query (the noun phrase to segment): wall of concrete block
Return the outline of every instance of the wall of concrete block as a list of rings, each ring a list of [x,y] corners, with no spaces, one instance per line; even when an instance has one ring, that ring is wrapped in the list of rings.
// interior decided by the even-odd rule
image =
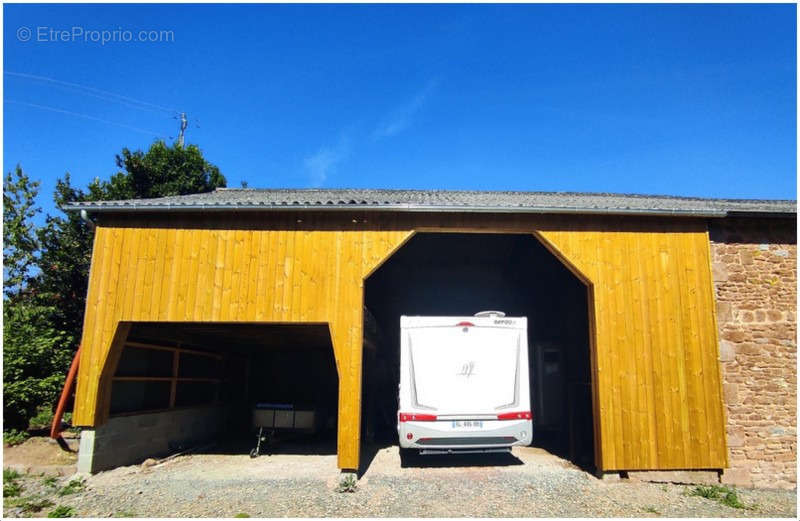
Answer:
[[[165,456],[213,439],[223,433],[227,422],[225,408],[221,406],[206,406],[142,414],[113,417],[106,423],[94,429],[85,429],[81,435],[78,463],[78,471],[92,473],[121,466],[141,463],[145,459]]]
[[[730,467],[723,472],[722,482],[744,486],[796,488],[797,420],[796,416],[797,394],[797,329],[796,308],[797,272],[796,221],[788,219],[726,219],[712,222],[710,237],[720,344],[720,362],[727,421],[727,440]]]

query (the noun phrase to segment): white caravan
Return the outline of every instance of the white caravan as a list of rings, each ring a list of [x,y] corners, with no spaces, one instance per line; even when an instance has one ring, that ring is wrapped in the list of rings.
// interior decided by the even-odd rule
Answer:
[[[513,446],[530,444],[532,439],[532,416],[530,404],[527,331],[527,317],[506,317],[502,312],[483,312],[470,317],[402,316],[398,424],[400,449],[417,449],[423,454],[478,452],[507,452]]]

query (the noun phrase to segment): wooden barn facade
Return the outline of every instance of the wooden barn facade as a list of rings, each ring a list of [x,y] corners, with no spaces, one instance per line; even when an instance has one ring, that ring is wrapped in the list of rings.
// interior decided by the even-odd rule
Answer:
[[[712,223],[732,219],[793,220],[797,212],[793,201],[724,200],[594,194],[400,191],[384,190],[277,190],[221,189],[211,193],[146,200],[74,203],[65,209],[80,212],[96,226],[73,421],[86,428],[81,446],[84,470],[97,470],[152,456],[203,435],[216,436],[229,424],[247,424],[246,411],[234,422],[231,411],[247,409],[249,403],[278,394],[268,383],[288,372],[309,401],[322,394],[330,396],[339,468],[358,469],[367,407],[390,409],[392,401],[371,400],[372,389],[391,389],[395,315],[455,312],[466,314],[505,305],[504,311],[541,317],[543,354],[531,360],[553,359],[562,375],[532,403],[553,404],[552,428],[566,432],[572,444],[590,443],[591,464],[599,471],[699,469],[717,470],[729,467],[716,305],[709,236]],[[368,351],[364,338],[371,319],[384,328],[384,356]],[[302,352],[310,345],[323,359],[327,352],[333,378],[322,377]],[[119,432],[150,432],[131,446]],[[436,294],[464,305],[436,307]],[[292,371],[275,369],[294,355],[298,365]],[[473,281],[487,306],[470,298],[469,289]],[[265,355],[279,346],[286,356]],[[282,395],[291,394],[291,382],[282,386]],[[574,445],[564,450],[577,458]]]

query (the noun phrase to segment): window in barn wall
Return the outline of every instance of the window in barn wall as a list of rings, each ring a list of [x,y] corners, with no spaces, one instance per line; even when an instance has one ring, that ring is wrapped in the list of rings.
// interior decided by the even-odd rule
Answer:
[[[220,354],[183,348],[178,346],[168,346],[154,345],[142,342],[128,341],[124,348],[112,384],[110,414],[115,415],[157,411],[175,408],[208,405],[218,403],[224,398],[230,398],[240,394],[227,389],[230,383],[235,386],[237,380],[229,369],[240,362],[237,357],[226,357]]]

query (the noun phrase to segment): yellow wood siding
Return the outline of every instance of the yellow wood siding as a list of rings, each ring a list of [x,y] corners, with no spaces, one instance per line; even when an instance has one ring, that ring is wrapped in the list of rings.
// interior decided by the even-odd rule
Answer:
[[[620,221],[613,231],[574,228],[570,230],[544,231],[539,234],[574,265],[593,285],[595,328],[595,415],[600,417],[599,428],[602,468],[606,470],[724,468],[727,463],[714,306],[712,294],[707,232],[704,226],[678,223],[636,228]]]
[[[599,467],[605,470],[721,468],[727,465],[706,225],[702,221],[458,214],[346,214],[217,214],[188,216],[108,217],[97,228],[88,295],[75,412],[75,424],[90,426],[106,421],[111,380],[127,323],[135,321],[302,322],[329,324],[340,381],[338,450],[340,468],[357,468],[359,447],[363,280],[416,231],[533,233],[590,286],[590,305],[596,454]]]
[[[329,324],[340,378],[339,464],[343,468],[357,468],[360,417],[362,278],[393,248],[409,235],[409,231],[385,231],[368,234],[342,231],[215,229],[182,228],[178,222],[175,228],[98,227],[87,301],[87,312],[82,342],[86,349],[82,352],[74,417],[76,425],[94,425],[104,422],[109,412],[110,383],[127,329],[127,323],[136,321],[305,322]]]

